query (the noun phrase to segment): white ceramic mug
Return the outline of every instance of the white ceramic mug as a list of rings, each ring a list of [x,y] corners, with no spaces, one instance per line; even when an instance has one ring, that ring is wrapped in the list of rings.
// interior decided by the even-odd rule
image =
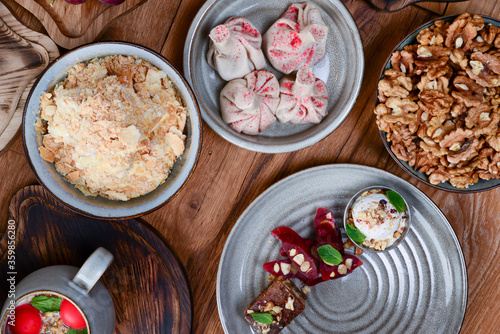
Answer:
[[[41,294],[52,294],[68,300],[74,304],[84,316],[89,334],[114,334],[115,320],[115,310],[110,294],[99,280],[113,260],[113,255],[101,246],[88,258],[81,268],[64,265],[59,265],[42,268],[30,274],[17,284],[15,290],[15,298],[7,299],[2,309],[0,327],[0,333],[6,333],[6,328],[9,317],[18,301],[30,295]]]

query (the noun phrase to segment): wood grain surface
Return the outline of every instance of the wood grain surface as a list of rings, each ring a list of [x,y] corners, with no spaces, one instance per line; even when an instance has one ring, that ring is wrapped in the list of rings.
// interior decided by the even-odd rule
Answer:
[[[53,60],[60,54],[55,43],[45,35],[33,31],[26,27],[15,18],[4,5],[0,2],[0,45],[5,46],[0,53],[0,156],[6,150],[18,134],[22,120],[22,115],[25,102],[36,76]]]
[[[16,2],[38,18],[52,39],[59,45],[64,48],[70,49],[93,41],[101,35],[112,20],[136,8],[148,0],[128,0],[119,5],[115,6],[106,5],[96,0],[89,0],[83,4],[75,5],[69,3],[63,0],[55,0],[53,4],[48,0],[16,0]]]
[[[420,2],[427,3],[435,3],[435,5],[443,5],[439,3],[451,3],[455,2],[468,1],[466,0],[366,0],[378,9],[391,12],[398,11],[410,5],[415,4],[422,3]]]
[[[191,304],[189,288],[181,267],[161,236],[143,221],[135,220],[117,221],[102,221],[86,218],[68,211],[58,203],[39,185],[24,187],[16,193],[9,206],[9,220],[14,221],[16,233],[16,269],[18,282],[31,272],[50,265],[62,264],[80,267],[95,249],[102,246],[114,254],[114,261],[105,273],[101,280],[110,292],[115,306],[116,316],[116,333],[175,333],[190,334],[191,318]],[[7,236],[3,235],[0,241],[0,269],[2,273],[8,272],[7,263]],[[8,284],[7,280],[0,280],[0,306],[7,299]],[[7,221],[1,221],[0,230],[4,231],[7,226]]]
[[[357,102],[349,115],[338,129],[319,143],[297,152],[275,155],[250,152],[230,144],[216,134],[205,124],[202,150],[197,168],[184,190],[162,209],[143,217],[163,235],[178,255],[186,270],[193,293],[193,333],[222,333],[216,302],[216,278],[219,260],[225,242],[237,218],[256,197],[272,184],[293,173],[309,167],[333,163],[356,163],[383,169],[411,182],[426,194],[441,208],[453,227],[463,249],[468,271],[468,302],[462,333],[496,333],[500,325],[500,291],[500,262],[497,255],[500,251],[500,226],[497,222],[500,212],[500,188],[479,194],[454,194],[428,187],[409,176],[394,162],[386,151],[379,136],[373,112],[377,80],[390,51],[411,31],[439,15],[421,7],[409,6],[395,13],[378,12],[364,0],[343,0],[359,27],[364,47],[366,63],[364,82]],[[148,0],[144,5],[112,22],[101,39],[119,39],[143,44],[160,52],[178,68],[182,68],[184,42],[191,22],[204,0]],[[0,222],[7,219],[7,206],[11,197],[22,187],[36,182],[24,155],[20,139],[0,158],[0,167],[2,178],[0,190]],[[473,0],[469,3],[500,18],[495,1]],[[29,19],[29,14],[19,8],[16,14],[27,19],[35,27],[37,22]],[[144,26],[155,33],[145,31]],[[145,333],[137,329],[136,333]]]

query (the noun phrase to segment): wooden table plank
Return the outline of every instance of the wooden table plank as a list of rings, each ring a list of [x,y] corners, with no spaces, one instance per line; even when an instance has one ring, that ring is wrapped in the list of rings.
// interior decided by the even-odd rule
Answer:
[[[441,16],[444,15],[446,9],[448,5],[449,4],[444,3],[426,2],[420,2],[415,5],[423,8],[424,8],[433,12]]]
[[[292,153],[271,155],[246,151],[227,142],[204,124],[203,146],[198,165],[192,178],[182,192],[168,204],[144,218],[162,233],[178,255],[185,267],[192,288],[194,309],[193,333],[222,333],[222,327],[217,313],[216,296],[216,278],[219,260],[225,242],[237,218],[254,199],[269,186],[291,174],[309,167],[331,163],[357,163],[384,169],[414,184],[438,205],[451,223],[463,248],[468,270],[469,286],[468,306],[462,333],[494,333],[500,326],[500,318],[493,316],[500,313],[500,286],[497,278],[500,273],[500,264],[496,257],[500,250],[500,224],[496,223],[500,214],[499,196],[500,188],[479,194],[456,194],[440,191],[422,184],[409,176],[390,157],[379,138],[373,114],[375,91],[380,71],[390,52],[406,34],[438,15],[414,5],[393,14],[377,11],[361,0],[343,0],[359,26],[364,46],[366,63],[365,77],[359,98],[351,113],[338,129],[322,141],[311,147]],[[149,0],[145,5],[113,22],[104,35],[103,39],[120,39],[142,44],[162,53],[178,68],[182,69],[184,42],[190,23],[205,0]],[[36,182],[24,155],[21,140],[19,139],[0,159],[0,167],[2,178],[0,189],[0,220],[7,219],[7,204],[15,192],[22,187]],[[492,0],[474,0],[467,3],[467,10],[493,15],[500,5]],[[452,5],[447,14],[457,10],[464,3]],[[20,17],[29,19],[29,14],[19,10]],[[36,21],[28,21],[35,27]]]
[[[489,16],[496,18],[500,18],[500,3],[496,0],[480,0],[476,1],[472,1],[457,3],[450,4],[444,14],[445,15],[461,14],[462,13],[467,12],[475,14],[481,14]]]

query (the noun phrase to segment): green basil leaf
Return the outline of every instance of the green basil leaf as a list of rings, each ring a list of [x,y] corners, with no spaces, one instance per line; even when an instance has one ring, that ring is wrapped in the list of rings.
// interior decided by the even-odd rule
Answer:
[[[329,265],[334,266],[339,265],[343,260],[343,258],[341,254],[334,248],[330,245],[328,244],[326,245],[321,246],[317,249],[319,255],[324,262]]]
[[[86,328],[84,329],[79,330],[75,329],[69,329],[67,333],[68,334],[88,334],[88,332]]]
[[[397,211],[401,213],[405,211],[406,207],[404,200],[398,193],[389,190],[389,191],[386,192],[386,196],[388,197],[390,203],[395,207]]]
[[[348,223],[346,223],[346,232],[349,237],[354,241],[359,244],[363,244],[364,241],[366,237],[359,229],[355,227]]]
[[[30,304],[35,308],[41,312],[43,313],[52,312],[56,312],[60,310],[61,302],[62,302],[62,298],[52,297],[48,297],[44,295],[40,295],[33,298]]]
[[[257,322],[261,323],[262,324],[272,324],[273,320],[273,318],[271,314],[269,313],[251,313],[252,318]]]

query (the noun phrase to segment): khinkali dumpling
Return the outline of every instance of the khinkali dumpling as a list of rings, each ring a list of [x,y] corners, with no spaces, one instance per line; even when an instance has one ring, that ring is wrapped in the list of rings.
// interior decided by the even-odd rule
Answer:
[[[219,74],[224,80],[229,81],[237,78],[241,78],[252,71],[261,69],[265,67],[266,61],[261,47],[262,41],[262,37],[259,31],[246,18],[238,17],[230,17],[224,24],[217,26],[211,30],[209,36],[211,40],[207,57],[208,62]]]
[[[289,122],[296,124],[311,123],[318,123],[327,115],[328,99],[328,92],[325,84],[322,80],[316,79],[311,67],[304,66],[294,75],[292,74],[284,76],[280,81],[280,102],[276,112],[276,116],[280,122],[284,123]]]
[[[279,101],[279,83],[276,77],[269,71],[262,70],[249,73],[242,79],[236,79],[228,82],[221,92],[220,97],[222,119],[232,127],[235,131],[253,135],[260,133],[276,120],[275,114]]]
[[[267,31],[263,37],[263,46],[268,59],[274,68],[281,72],[288,74],[297,70],[304,65],[313,66],[323,58],[326,52],[326,40],[328,32],[328,27],[323,20],[320,12],[316,6],[309,2],[292,4],[282,17],[275,22]]]

